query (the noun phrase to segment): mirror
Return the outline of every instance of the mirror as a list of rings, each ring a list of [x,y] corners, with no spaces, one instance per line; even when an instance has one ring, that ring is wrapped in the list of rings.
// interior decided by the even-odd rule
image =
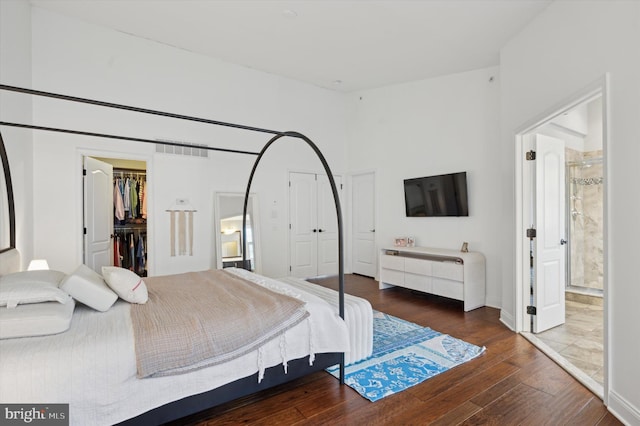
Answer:
[[[2,167],[0,170],[0,253],[15,247],[15,213],[13,203],[13,194],[11,184],[11,179],[8,160],[2,136],[0,133],[0,162]]]
[[[216,268],[221,269],[227,267],[242,267],[242,221],[244,193],[215,193],[215,224],[214,229],[216,245]],[[258,229],[258,206],[256,194],[250,194],[247,209],[246,235],[247,269],[256,272],[260,272],[260,265]]]

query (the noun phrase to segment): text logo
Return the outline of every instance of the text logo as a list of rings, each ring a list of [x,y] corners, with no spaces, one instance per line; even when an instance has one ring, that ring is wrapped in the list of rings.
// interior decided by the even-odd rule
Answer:
[[[0,404],[0,423],[3,425],[25,425],[48,426],[69,426],[69,404]]]

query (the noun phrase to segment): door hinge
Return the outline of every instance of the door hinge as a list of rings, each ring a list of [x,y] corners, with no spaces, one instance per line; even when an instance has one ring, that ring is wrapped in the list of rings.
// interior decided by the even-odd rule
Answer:
[[[291,187],[291,181],[289,181],[289,187]]]
[[[530,315],[537,315],[537,310],[535,306],[527,306],[526,311],[527,314]]]
[[[341,191],[343,189],[343,185],[341,182],[340,187]]]
[[[536,152],[532,150],[526,153],[526,159],[527,161],[531,161],[536,159]]]
[[[290,273],[292,271],[292,267],[290,265]]]
[[[83,176],[86,176],[87,174],[87,170],[85,169],[83,169]]]
[[[87,229],[85,226],[83,229],[83,234],[86,235],[87,233]]]
[[[534,228],[529,228],[528,230],[527,228],[526,234],[527,238],[531,239],[536,238],[536,229]]]

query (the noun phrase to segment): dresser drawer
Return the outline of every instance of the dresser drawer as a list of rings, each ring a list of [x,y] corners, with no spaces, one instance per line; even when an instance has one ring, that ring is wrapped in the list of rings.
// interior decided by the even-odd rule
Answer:
[[[405,258],[404,270],[408,273],[432,276],[432,262],[428,260],[423,259],[409,258]]]
[[[432,275],[435,277],[447,279],[461,282],[464,281],[464,268],[462,264],[451,262],[433,262],[432,271]]]
[[[400,271],[404,271],[405,265],[405,258],[400,256],[387,255],[383,255],[380,260],[382,268],[388,269],[392,269]]]
[[[382,268],[380,272],[380,282],[383,283],[395,285],[402,286],[404,285],[405,279],[404,280],[405,275],[403,271],[398,271],[398,270]]]
[[[458,300],[464,300],[464,284],[461,282],[455,281],[439,278],[434,277],[432,284],[432,293],[438,295]]]
[[[432,289],[432,277],[430,276],[420,275],[408,273],[405,273],[404,278],[404,287],[428,293],[431,293]]]

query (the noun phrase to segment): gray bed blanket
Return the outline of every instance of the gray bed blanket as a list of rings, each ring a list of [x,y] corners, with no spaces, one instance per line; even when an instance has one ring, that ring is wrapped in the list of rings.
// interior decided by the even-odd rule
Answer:
[[[208,366],[219,364],[243,355],[259,347],[304,320],[308,315],[304,302],[288,296],[276,293],[222,270],[210,270],[173,275],[145,278],[150,298],[146,304],[131,306],[137,364],[137,378],[156,377],[183,373]]]

